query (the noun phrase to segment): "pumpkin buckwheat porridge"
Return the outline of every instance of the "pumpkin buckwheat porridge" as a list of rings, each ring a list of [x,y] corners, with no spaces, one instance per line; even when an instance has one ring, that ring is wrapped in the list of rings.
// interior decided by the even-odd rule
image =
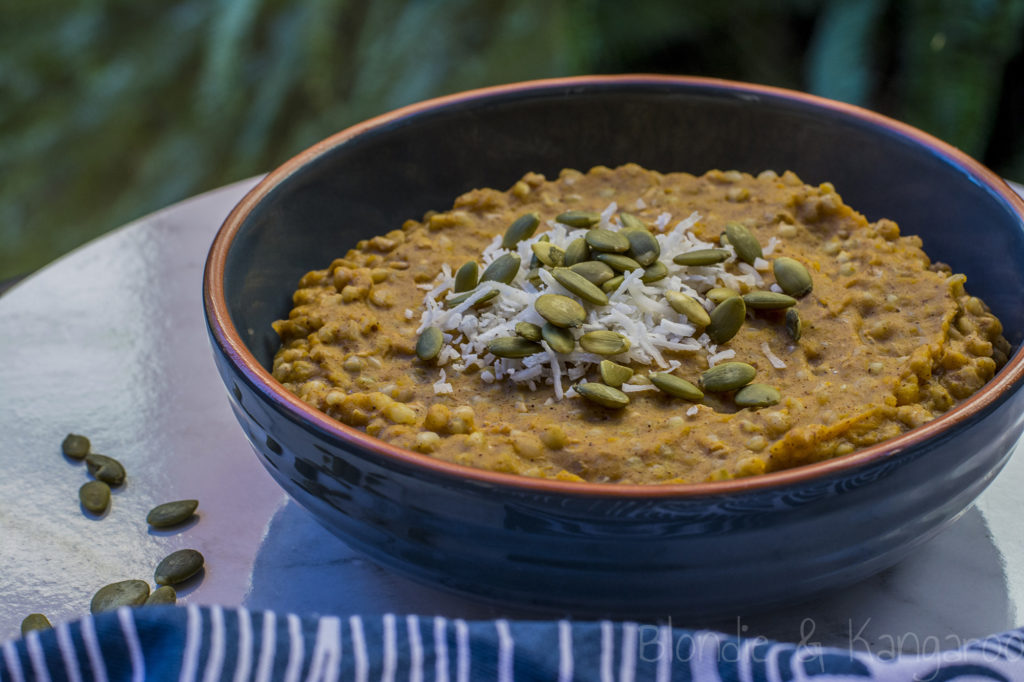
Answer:
[[[1006,360],[1009,347],[999,322],[982,301],[965,293],[965,277],[929,260],[916,236],[903,236],[891,220],[870,221],[845,204],[830,184],[808,187],[793,172],[662,174],[630,164],[615,169],[563,170],[555,181],[529,172],[507,192],[478,188],[459,197],[452,208],[357,244],[346,256],[301,278],[289,318],[273,324],[283,343],[274,360],[273,375],[304,401],[342,422],[388,442],[453,462],[497,471],[565,480],[654,484],[707,481],[760,474],[838,456],[901,434],[943,413],[978,390]]]

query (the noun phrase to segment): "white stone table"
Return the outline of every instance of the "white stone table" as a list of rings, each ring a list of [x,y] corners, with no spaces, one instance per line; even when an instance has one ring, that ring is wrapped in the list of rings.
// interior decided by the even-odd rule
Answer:
[[[23,616],[38,610],[55,622],[86,614],[92,593],[105,583],[131,578],[151,579],[156,561],[175,549],[194,546],[208,559],[205,573],[182,591],[181,603],[217,604],[300,613],[412,613],[466,618],[535,617],[539,615],[502,609],[411,582],[369,562],[331,534],[282,493],[257,460],[235,420],[214,366],[202,315],[201,276],[207,249],[223,218],[256,180],[248,180],[190,199],[121,228],[65,256],[0,296],[0,641],[16,636]],[[855,648],[885,655],[953,648],[967,640],[1024,625],[1024,453],[1018,452],[972,508],[905,562],[826,600],[709,623],[672,618],[675,626],[710,627],[742,635]],[[129,471],[128,484],[114,493],[111,510],[102,519],[88,518],[80,509],[76,491],[87,478],[83,466],[61,456],[60,442],[68,431],[91,437],[94,450],[122,459]],[[199,521],[174,532],[151,532],[144,521],[147,510],[160,501],[199,498]]]

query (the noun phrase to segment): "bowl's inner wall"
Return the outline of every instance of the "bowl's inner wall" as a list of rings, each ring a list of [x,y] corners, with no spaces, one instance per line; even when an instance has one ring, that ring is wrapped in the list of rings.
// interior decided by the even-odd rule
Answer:
[[[226,261],[225,292],[233,321],[262,366],[270,368],[278,340],[269,323],[288,315],[291,294],[304,272],[325,267],[361,240],[391,230],[431,209],[444,210],[463,192],[476,187],[508,188],[527,171],[538,171],[552,178],[565,166],[580,169],[633,162],[661,171],[684,171],[696,174],[715,168],[758,172],[765,169],[792,170],[808,183],[832,182],[848,204],[874,220],[885,217],[898,221],[904,234],[920,234],[930,256],[968,275],[968,291],[985,299],[1004,323],[1009,341],[1018,346],[1024,329],[1024,308],[1019,302],[1024,285],[1024,226],[1008,203],[935,150],[842,111],[816,107],[802,100],[733,90],[712,84],[618,83],[582,87],[544,86],[468,99],[399,119],[336,146],[286,178],[253,210],[239,230]]]

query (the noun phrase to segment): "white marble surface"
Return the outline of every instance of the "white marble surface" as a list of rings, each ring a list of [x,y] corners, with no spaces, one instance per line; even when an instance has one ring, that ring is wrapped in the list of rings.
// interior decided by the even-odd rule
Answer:
[[[491,606],[414,583],[367,562],[290,501],[259,464],[236,422],[214,368],[202,315],[201,274],[208,245],[227,212],[253,183],[251,179],[186,201],[114,232],[66,256],[0,297],[0,641],[17,635],[21,619],[30,612],[44,612],[56,623],[86,613],[92,593],[107,582],[132,578],[150,579],[157,561],[175,548],[195,547],[207,557],[206,571],[183,590],[181,603],[221,604],[299,613],[412,613],[472,618],[541,616]],[[967,640],[1024,625],[1024,454],[1018,452],[986,492],[958,521],[901,564],[825,600],[707,623],[672,617],[674,626],[714,628],[743,635],[854,648],[884,655],[953,648]],[[60,440],[71,431],[91,436],[94,450],[120,458],[129,470],[128,484],[115,492],[111,510],[102,518],[90,518],[80,510],[76,490],[87,478],[83,466],[60,454]],[[199,520],[178,531],[152,532],[144,522],[147,510],[161,501],[193,497],[200,500]]]

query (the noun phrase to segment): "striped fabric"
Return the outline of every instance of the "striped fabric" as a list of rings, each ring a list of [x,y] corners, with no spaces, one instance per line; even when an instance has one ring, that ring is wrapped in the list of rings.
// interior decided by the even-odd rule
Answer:
[[[886,661],[863,653],[731,637],[723,634],[625,622],[572,622],[466,621],[413,615],[300,617],[295,615],[191,605],[187,607],[125,608],[38,631],[0,645],[0,682],[111,682],[152,680],[184,682],[241,682],[245,680],[319,681],[364,680],[427,682],[460,682],[474,680],[574,680],[601,682],[613,680],[740,680],[748,682],[787,682],[791,680],[1024,680],[1024,631],[1005,632],[953,651]]]

